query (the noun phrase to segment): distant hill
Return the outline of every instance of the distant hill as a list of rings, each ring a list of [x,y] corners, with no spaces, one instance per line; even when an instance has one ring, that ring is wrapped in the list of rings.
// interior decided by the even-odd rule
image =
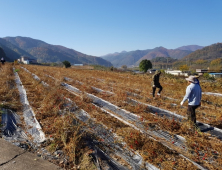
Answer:
[[[2,57],[7,61],[9,59],[7,58],[5,52],[4,51],[0,46],[0,60]]]
[[[192,45],[186,45],[188,46],[184,46],[177,48],[175,49],[177,50],[181,50],[194,51],[204,48],[204,46]]]
[[[174,67],[178,67],[177,68],[181,65],[187,64],[190,68],[194,70],[198,68],[207,69],[205,68],[210,67],[210,62],[215,59],[222,58],[222,43],[218,43],[207,46],[199,50],[197,50],[184,57],[180,60],[173,63]]]
[[[38,62],[61,62],[65,60],[69,61],[73,64],[90,64],[107,66],[111,66],[113,65],[109,62],[99,57],[84,54],[74,50],[58,45],[52,45],[40,40],[33,39],[28,37],[23,37],[17,36],[19,37],[8,37],[2,38],[9,44],[4,46],[10,48],[8,47],[12,45],[15,46],[9,49],[11,49],[15,47],[25,52],[25,53],[20,52],[19,55],[23,55],[28,56],[34,58],[36,58]]]
[[[182,60],[186,60],[193,61],[201,59],[205,60],[209,60],[210,61],[214,59],[221,58],[222,58],[222,43],[215,43],[217,44],[213,44],[209,46],[207,46],[188,55],[182,58]]]
[[[2,38],[0,38],[0,46],[4,51],[6,55],[7,59],[7,61],[13,61],[19,58],[24,55],[29,57],[32,58],[36,58],[34,57],[30,54],[20,48],[13,44]]]
[[[139,65],[140,62],[145,59],[151,60],[157,57],[170,57],[176,59],[180,59],[187,55],[191,53],[192,51],[181,50],[177,50],[167,49],[163,47],[158,47],[154,49],[150,52],[144,56],[139,60],[136,63],[136,65]]]
[[[171,49],[167,49],[163,47],[156,47],[158,48],[143,50],[139,50],[127,52],[125,52],[110,54],[101,57],[111,62],[115,67],[119,67],[123,65],[131,66],[132,65],[139,65],[140,61],[144,60],[145,59],[151,60],[157,57],[170,57],[176,59],[180,59],[187,55],[191,53],[192,51],[183,50],[175,49],[176,50]]]
[[[135,65],[136,62],[150,51],[152,50],[135,50],[137,51],[123,52],[119,53],[109,54],[105,56],[102,56],[102,58],[106,59],[106,60],[111,62],[115,67],[119,67],[123,65],[128,65],[126,66]]]

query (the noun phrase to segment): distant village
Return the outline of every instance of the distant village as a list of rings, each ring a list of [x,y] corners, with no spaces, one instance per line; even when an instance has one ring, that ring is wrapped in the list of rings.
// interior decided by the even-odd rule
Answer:
[[[200,76],[201,76],[205,73],[208,73],[211,77],[218,78],[222,78],[222,70],[219,72],[213,71],[206,69],[196,69],[196,73]],[[165,70],[165,74],[166,73],[179,76],[189,76],[191,74],[190,71],[186,71],[182,72],[181,70]]]

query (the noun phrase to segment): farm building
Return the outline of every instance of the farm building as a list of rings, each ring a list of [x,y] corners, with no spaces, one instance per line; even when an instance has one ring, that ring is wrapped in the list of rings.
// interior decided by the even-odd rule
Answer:
[[[221,78],[222,76],[222,70],[218,71],[215,71],[207,69],[196,69],[196,71],[198,74],[199,75],[203,75],[205,73],[209,73],[210,76],[216,78]]]
[[[34,64],[38,63],[36,59],[34,59],[24,56],[22,56],[20,60],[19,58],[18,61],[23,63],[26,64]]]
[[[154,74],[156,70],[157,69],[154,69],[146,71],[151,74]]]
[[[216,78],[222,78],[222,73],[209,73],[210,76]]]
[[[189,72],[183,72],[180,70],[165,70],[165,74],[166,73],[178,76],[180,75],[181,76],[189,76]]]
[[[73,66],[83,66],[83,64],[73,64]]]
[[[196,69],[196,73],[198,73],[198,75],[203,75],[203,74],[208,72],[208,69]]]

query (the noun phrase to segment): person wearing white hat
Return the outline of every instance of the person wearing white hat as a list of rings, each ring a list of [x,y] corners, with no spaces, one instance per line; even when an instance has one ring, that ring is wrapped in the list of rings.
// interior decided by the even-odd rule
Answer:
[[[195,76],[189,76],[189,77],[185,79],[189,82],[189,84],[186,89],[186,93],[183,99],[180,104],[183,105],[186,100],[188,100],[188,108],[187,112],[188,116],[188,120],[189,120],[194,124],[196,124],[196,115],[195,111],[201,104],[202,91],[199,84],[197,83],[196,78]]]

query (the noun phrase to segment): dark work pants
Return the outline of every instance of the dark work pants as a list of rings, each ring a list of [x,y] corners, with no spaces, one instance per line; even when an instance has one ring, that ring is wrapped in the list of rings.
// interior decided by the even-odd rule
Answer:
[[[196,115],[195,110],[201,105],[188,105],[187,113],[188,117],[188,121],[189,119],[192,123],[196,123]]]
[[[154,87],[153,88],[153,97],[155,97],[155,94],[156,88],[160,88],[159,89],[158,93],[161,93],[162,89],[162,87],[159,83],[159,85],[157,85]]]

